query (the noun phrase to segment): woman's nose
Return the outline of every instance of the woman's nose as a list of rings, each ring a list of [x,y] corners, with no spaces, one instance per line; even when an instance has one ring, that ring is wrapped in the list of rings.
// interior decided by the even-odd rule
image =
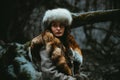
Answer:
[[[60,24],[59,26],[58,24],[57,29],[61,29]]]

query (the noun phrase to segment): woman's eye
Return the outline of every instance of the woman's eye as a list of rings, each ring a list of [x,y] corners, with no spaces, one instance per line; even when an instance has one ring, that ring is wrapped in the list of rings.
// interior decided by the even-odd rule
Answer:
[[[57,27],[57,25],[56,24],[52,24],[52,26]]]
[[[63,28],[64,26],[64,24],[57,24],[53,23],[52,26],[55,27],[59,27]]]
[[[65,26],[64,25],[60,25],[61,28]]]

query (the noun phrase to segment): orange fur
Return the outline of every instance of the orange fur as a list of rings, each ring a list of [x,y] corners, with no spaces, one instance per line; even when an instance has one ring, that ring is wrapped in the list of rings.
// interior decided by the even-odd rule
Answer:
[[[51,59],[56,66],[57,66],[58,70],[68,75],[72,75],[72,72],[70,68],[67,64],[66,60],[64,56],[64,53],[63,52],[65,51],[65,47],[61,44],[60,40],[53,36],[53,34],[47,31],[44,33],[43,33],[40,35],[34,38],[31,42],[32,54],[35,54],[33,53],[37,51],[35,50],[34,49],[35,45],[39,45],[40,47],[44,45],[46,45],[46,50],[49,51],[47,52],[52,54],[48,54],[51,56]]]
[[[73,36],[71,35],[68,36],[69,40],[69,48],[71,48],[75,51],[77,51],[77,55],[78,54],[83,58],[81,50],[79,46],[76,42]],[[80,74],[80,67],[82,63],[82,60],[81,63],[79,62],[74,61],[73,64],[74,62],[74,74]]]
[[[78,51],[78,52],[82,57],[82,53],[81,50],[79,46],[76,42],[73,36],[71,35],[69,35],[69,41],[70,39],[69,44],[70,42],[69,47],[76,51]]]
[[[53,36],[53,34],[48,31],[45,32],[34,38],[31,42],[31,48],[32,48],[31,50],[33,55],[36,55],[35,59],[36,58],[40,59],[39,58],[37,55],[38,52],[36,51],[39,51],[41,47],[45,45],[46,49],[50,54],[49,54],[51,59],[53,62],[57,67],[59,71],[64,73],[68,75],[72,75],[72,72],[70,68],[67,63],[66,59],[64,55],[64,51],[65,53],[66,51],[65,47],[61,44],[61,41],[57,38]],[[82,56],[81,50],[75,40],[73,36],[71,34],[69,37],[69,41],[70,45],[69,43],[69,48],[71,48],[79,53],[76,54],[80,54]],[[74,73],[77,74],[79,73],[79,70],[80,66],[79,68],[80,63],[76,63],[75,61],[75,67],[74,71],[75,69]]]

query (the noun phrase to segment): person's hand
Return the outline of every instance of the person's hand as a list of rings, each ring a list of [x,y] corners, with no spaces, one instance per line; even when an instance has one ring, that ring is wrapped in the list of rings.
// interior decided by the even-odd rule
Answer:
[[[52,44],[54,43],[50,42],[47,42],[46,45],[46,49],[47,53],[50,53],[52,49]]]

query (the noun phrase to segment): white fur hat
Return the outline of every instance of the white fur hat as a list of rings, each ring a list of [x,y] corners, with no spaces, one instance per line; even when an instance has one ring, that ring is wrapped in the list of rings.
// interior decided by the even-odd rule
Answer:
[[[48,10],[46,11],[42,21],[43,25],[43,27],[47,27],[46,26],[48,27],[48,24],[49,26],[51,22],[54,21],[59,21],[63,23],[64,23],[69,26],[70,24],[71,26],[72,20],[72,16],[70,12],[66,9],[62,8],[58,8],[56,9]]]

